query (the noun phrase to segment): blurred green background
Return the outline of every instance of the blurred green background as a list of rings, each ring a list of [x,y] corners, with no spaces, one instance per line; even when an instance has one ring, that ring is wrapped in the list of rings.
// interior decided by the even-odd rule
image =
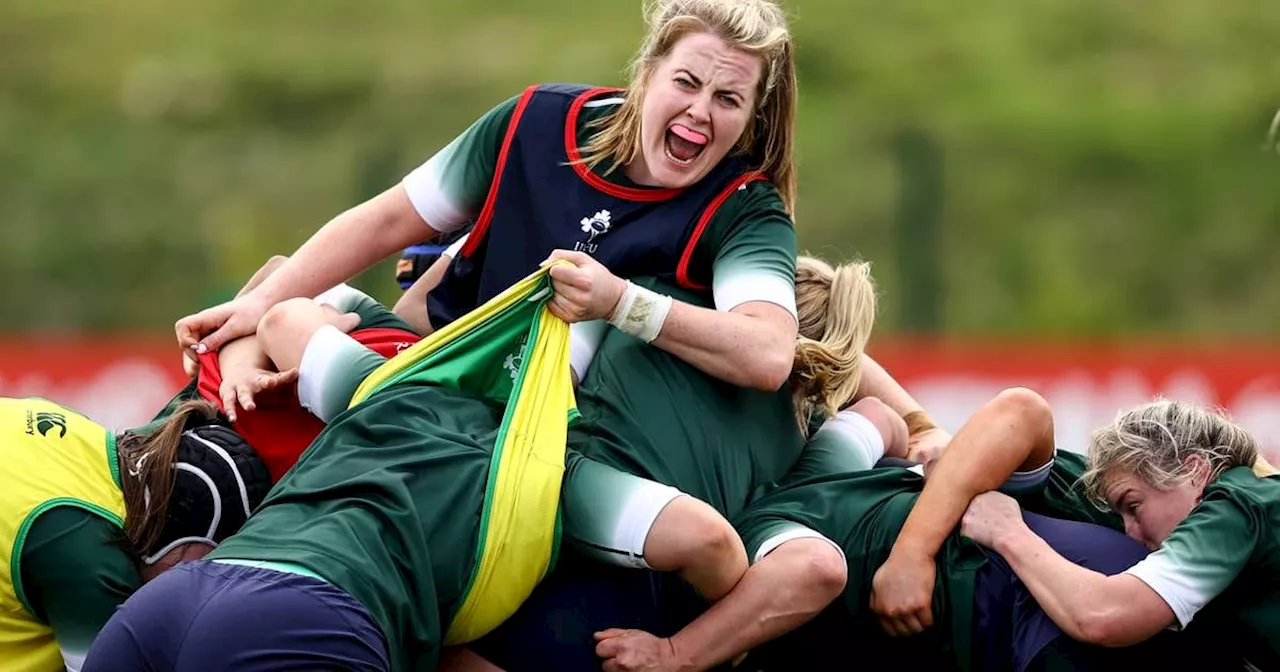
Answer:
[[[872,260],[883,297],[883,328],[980,336],[1259,335],[1280,332],[1280,157],[1260,147],[1280,97],[1280,13],[1271,2],[1056,0],[941,2],[934,0],[795,0],[783,3],[793,18],[801,77],[799,231],[802,248],[836,260],[856,255]],[[5,0],[0,6],[0,328],[8,332],[165,331],[180,316],[229,295],[270,253],[288,253],[333,215],[396,182],[491,106],[536,81],[570,81],[618,85],[643,30],[639,2],[615,0],[491,1],[219,0],[208,3]],[[357,282],[388,301],[397,293],[388,261]]]

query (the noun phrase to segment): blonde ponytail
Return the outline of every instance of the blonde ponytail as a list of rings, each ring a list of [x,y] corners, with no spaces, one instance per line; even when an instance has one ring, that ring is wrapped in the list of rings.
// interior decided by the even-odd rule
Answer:
[[[834,267],[816,258],[802,256],[797,259],[796,276],[796,296],[799,331],[790,383],[800,427],[806,428],[810,413],[820,407],[831,416],[852,401],[860,381],[862,355],[871,335],[876,313],[876,293],[870,274],[870,263],[852,262]]]

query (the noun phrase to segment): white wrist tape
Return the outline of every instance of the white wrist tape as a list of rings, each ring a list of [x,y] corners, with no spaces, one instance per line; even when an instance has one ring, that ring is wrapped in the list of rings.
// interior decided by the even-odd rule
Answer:
[[[648,343],[652,342],[660,333],[673,303],[673,298],[636,285],[628,281],[622,297],[608,321],[613,326]]]

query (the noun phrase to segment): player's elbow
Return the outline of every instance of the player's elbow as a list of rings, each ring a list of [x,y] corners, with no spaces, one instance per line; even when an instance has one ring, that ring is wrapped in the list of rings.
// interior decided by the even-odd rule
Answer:
[[[1142,632],[1136,628],[1134,615],[1120,605],[1100,605],[1096,608],[1090,609],[1076,618],[1074,638],[1082,642],[1099,646],[1116,648],[1131,646],[1147,639],[1151,634]]]
[[[747,380],[743,381],[744,386],[767,392],[775,392],[782,388],[790,376],[794,356],[792,351],[779,352],[779,348],[770,348],[754,361],[751,366],[746,368]]]
[[[755,326],[758,330],[756,346],[747,361],[741,363],[739,368],[747,379],[739,383],[744,386],[767,392],[774,392],[782,388],[790,378],[795,360],[795,334],[776,327],[776,325],[760,323]]]

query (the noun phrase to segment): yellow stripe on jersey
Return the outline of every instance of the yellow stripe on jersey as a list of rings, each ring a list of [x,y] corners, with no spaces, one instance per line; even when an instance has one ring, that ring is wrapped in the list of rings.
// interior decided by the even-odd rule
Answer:
[[[547,266],[540,269],[486,303],[393,358],[369,376],[353,396],[352,408],[382,388],[404,382],[425,382],[472,391],[507,403],[491,460],[475,566],[466,591],[445,638],[446,646],[472,641],[491,631],[514,613],[549,570],[557,546],[560,485],[563,477],[568,421],[577,413],[569,366],[569,331],[567,323],[551,314],[545,304],[552,294]]]

